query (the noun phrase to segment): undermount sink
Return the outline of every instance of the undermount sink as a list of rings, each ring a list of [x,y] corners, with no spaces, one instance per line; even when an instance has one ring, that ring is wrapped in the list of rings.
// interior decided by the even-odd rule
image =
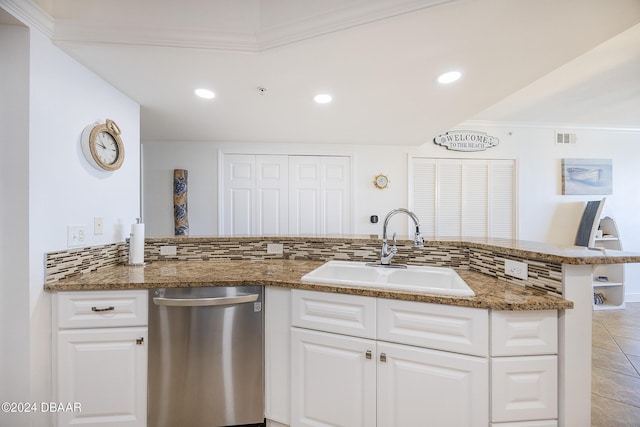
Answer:
[[[416,266],[410,265],[405,268],[393,268],[368,265],[364,262],[342,261],[329,261],[302,277],[303,282],[323,283],[394,290],[414,291],[453,296],[475,296],[475,294],[453,269],[444,267]]]

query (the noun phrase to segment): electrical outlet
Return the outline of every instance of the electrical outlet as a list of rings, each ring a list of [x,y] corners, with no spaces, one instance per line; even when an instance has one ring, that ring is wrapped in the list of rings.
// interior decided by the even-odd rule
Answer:
[[[523,262],[519,262],[511,260],[505,260],[505,264],[504,268],[505,274],[511,276],[524,280],[528,280],[528,264]]]
[[[102,235],[104,232],[103,222],[103,218],[101,217],[94,217],[94,235]]]
[[[272,243],[268,243],[267,246],[267,254],[283,255],[283,244]]]
[[[68,225],[67,242],[67,247],[71,247],[84,246],[86,239],[86,225]]]
[[[160,255],[165,256],[173,256],[177,255],[177,247],[175,246],[160,246]]]

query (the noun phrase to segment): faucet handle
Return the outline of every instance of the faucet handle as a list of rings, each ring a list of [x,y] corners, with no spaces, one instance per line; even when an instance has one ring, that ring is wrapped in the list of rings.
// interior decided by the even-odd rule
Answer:
[[[396,249],[397,251],[397,245],[396,247],[397,242],[396,237],[396,233],[394,232],[392,236],[393,244],[393,249]]]

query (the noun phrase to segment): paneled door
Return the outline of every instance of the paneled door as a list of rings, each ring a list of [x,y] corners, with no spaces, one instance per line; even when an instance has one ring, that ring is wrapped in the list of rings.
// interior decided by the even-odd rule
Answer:
[[[296,328],[291,328],[291,376],[292,380],[291,395],[291,427],[316,427],[323,426],[346,427],[363,427],[376,426],[376,361],[371,357],[375,352],[377,343],[373,340]]]
[[[223,212],[220,230],[222,235],[280,235],[288,233],[288,157],[272,155],[254,155],[226,154],[223,160]]]
[[[320,156],[289,156],[289,233],[299,235],[318,235],[347,234],[351,232],[351,213],[350,190],[351,184],[350,157]]]

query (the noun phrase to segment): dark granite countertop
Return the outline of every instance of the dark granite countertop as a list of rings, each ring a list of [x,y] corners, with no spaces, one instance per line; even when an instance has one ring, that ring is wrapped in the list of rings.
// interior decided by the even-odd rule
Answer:
[[[301,277],[324,263],[323,261],[287,260],[270,260],[170,261],[156,261],[143,266],[133,266],[119,265],[106,267],[93,272],[74,275],[52,283],[45,284],[45,290],[53,292],[60,291],[136,289],[168,287],[230,286],[252,284],[386,298],[500,310],[520,311],[525,310],[570,309],[574,303],[531,288],[507,283],[487,275],[462,269],[456,271],[475,292],[475,297],[461,297],[437,295],[419,292],[397,291],[379,289],[301,282]]]

